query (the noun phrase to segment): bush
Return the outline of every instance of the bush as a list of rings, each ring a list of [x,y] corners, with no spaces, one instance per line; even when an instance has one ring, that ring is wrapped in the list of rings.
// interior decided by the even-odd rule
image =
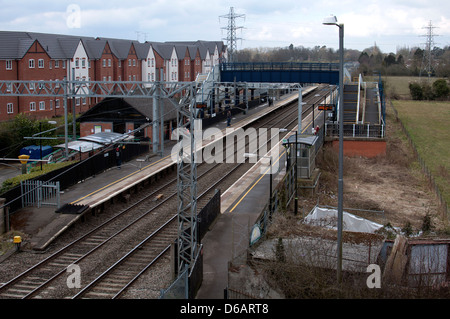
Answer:
[[[450,90],[449,86],[447,85],[447,81],[444,79],[438,79],[431,85],[425,81],[420,84],[415,82],[409,84],[410,95],[413,100],[428,100],[441,99],[445,99],[449,98]]]
[[[447,81],[444,79],[439,79],[434,82],[432,86],[433,87],[433,91],[435,98],[440,99],[447,99],[450,93],[450,89],[448,85],[447,86]]]
[[[66,161],[66,162],[47,164],[43,165],[43,169],[41,172],[40,167],[36,167],[30,170],[29,174],[24,174],[13,177],[6,180],[3,183],[0,190],[0,194],[1,194],[19,185],[21,181],[23,181],[37,177],[66,166],[68,166],[74,163],[74,161]]]
[[[409,86],[410,93],[413,100],[422,100],[423,98],[423,90],[421,85],[417,83],[413,82],[415,83],[410,83]]]

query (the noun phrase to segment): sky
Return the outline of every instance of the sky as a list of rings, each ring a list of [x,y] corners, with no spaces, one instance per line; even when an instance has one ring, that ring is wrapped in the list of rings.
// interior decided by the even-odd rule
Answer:
[[[396,53],[399,48],[425,47],[429,24],[433,26],[434,42],[435,46],[443,47],[450,44],[450,0],[341,0],[337,1],[325,0],[269,0],[147,0],[123,1],[113,0],[105,1],[83,0],[56,1],[44,0],[37,1],[25,0],[0,0],[0,31],[26,31],[98,37],[107,37],[145,41],[169,41],[222,40],[226,44],[228,20],[225,16],[229,15],[231,6],[235,14],[240,16],[235,19],[237,43],[237,49],[286,47],[291,44],[308,48],[323,46],[338,49],[339,44],[338,27],[322,25],[324,18],[333,14],[344,27],[344,48],[362,50],[376,45],[385,53]]]

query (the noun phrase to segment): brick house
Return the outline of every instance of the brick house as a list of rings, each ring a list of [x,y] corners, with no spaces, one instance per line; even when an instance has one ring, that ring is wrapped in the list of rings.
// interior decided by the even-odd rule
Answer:
[[[142,43],[131,40],[86,37],[27,32],[0,31],[0,80],[49,81],[61,81],[65,79],[84,81],[143,81],[152,82],[158,80],[162,72],[162,81],[195,81],[197,74],[210,72],[213,65],[219,63],[220,59],[226,57],[226,48],[222,42],[206,41],[178,42],[148,42]],[[47,118],[64,115],[64,99],[57,97],[0,97],[0,121],[10,120],[20,113],[26,114],[33,118]],[[68,113],[83,114],[100,102],[103,98],[84,98],[76,96],[68,101]]]

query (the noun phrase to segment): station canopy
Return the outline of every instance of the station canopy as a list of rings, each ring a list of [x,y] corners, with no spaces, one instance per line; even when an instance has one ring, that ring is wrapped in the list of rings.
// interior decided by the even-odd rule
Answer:
[[[75,151],[81,151],[82,153],[91,151],[96,150],[115,143],[125,140],[129,135],[127,134],[123,134],[111,132],[100,132],[83,137],[76,141],[72,141],[68,143],[68,148]],[[65,144],[60,144],[55,147],[61,148],[65,148]]]

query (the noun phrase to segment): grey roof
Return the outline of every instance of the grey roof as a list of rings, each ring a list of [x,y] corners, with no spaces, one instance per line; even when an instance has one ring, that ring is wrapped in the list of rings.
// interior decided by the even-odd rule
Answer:
[[[0,59],[17,58],[22,52],[26,52],[34,41],[32,40],[26,32],[16,32],[0,31]]]
[[[172,57],[171,56],[173,49],[174,45],[172,44],[163,43],[159,42],[149,42],[151,43],[153,48],[163,59],[168,60]]]
[[[165,59],[170,59],[174,46],[179,58],[184,58],[187,49],[192,59],[194,59],[198,49],[203,60],[208,49],[213,54],[216,44],[220,52],[225,48],[224,44],[220,41],[205,41],[201,40],[193,41],[159,42],[152,42],[150,41],[143,43],[133,40],[109,38],[99,38],[45,33],[14,31],[0,31],[0,59],[21,59],[27,52],[32,44],[37,40],[52,59],[69,59],[73,57],[79,43],[82,42],[89,58],[92,59],[100,59],[107,42],[110,46],[112,53],[120,59],[126,59],[130,51],[131,46],[134,45],[138,59],[146,59],[151,45],[159,55]]]
[[[123,100],[138,111],[145,116],[151,121],[153,118],[153,104],[154,98],[124,98]],[[172,120],[177,118],[177,110],[174,103],[170,102],[167,98],[164,98],[159,101],[162,101],[163,112],[163,116],[164,120]]]

